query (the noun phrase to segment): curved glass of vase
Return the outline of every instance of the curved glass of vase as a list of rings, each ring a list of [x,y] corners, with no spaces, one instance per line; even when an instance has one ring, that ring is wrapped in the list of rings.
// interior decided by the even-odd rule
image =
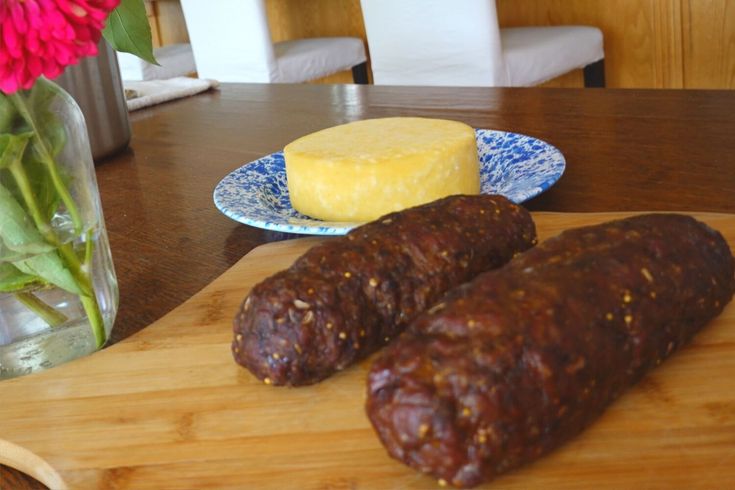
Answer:
[[[118,288],[111,257],[84,118],[78,106],[68,93],[51,81],[42,78],[37,80],[32,89],[10,95],[0,94],[0,379],[15,377],[55,366],[98,350],[109,338],[118,305]]]

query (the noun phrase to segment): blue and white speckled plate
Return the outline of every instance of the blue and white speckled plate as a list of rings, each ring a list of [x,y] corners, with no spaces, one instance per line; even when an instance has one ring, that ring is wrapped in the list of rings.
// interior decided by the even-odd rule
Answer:
[[[265,229],[291,233],[317,235],[343,235],[360,223],[320,221],[300,214],[291,207],[287,185],[283,152],[276,152],[242,166],[228,175],[216,186],[213,197],[217,208],[227,216],[241,223]],[[481,192],[487,194],[500,194],[519,204],[545,191],[561,177],[565,168],[565,159],[558,149],[541,140],[521,134],[477,128],[476,135],[481,171]]]

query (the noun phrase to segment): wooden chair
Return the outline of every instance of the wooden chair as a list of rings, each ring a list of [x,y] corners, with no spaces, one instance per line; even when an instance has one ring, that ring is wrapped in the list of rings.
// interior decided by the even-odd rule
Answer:
[[[602,32],[598,28],[585,26],[568,26],[499,28],[495,0],[361,0],[370,54],[374,83],[388,85],[484,86],[530,86],[539,84],[578,68],[584,68],[585,87],[604,87],[604,57]]]

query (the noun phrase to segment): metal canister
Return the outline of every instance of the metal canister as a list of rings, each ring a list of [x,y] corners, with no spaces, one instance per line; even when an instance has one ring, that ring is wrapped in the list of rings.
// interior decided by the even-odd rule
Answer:
[[[58,84],[64,88],[78,103],[85,117],[93,157],[96,162],[126,148],[130,142],[131,132],[125,96],[115,52],[105,40],[101,39],[99,45],[99,52],[97,56],[84,58],[76,65],[67,67],[63,74],[54,80]]]

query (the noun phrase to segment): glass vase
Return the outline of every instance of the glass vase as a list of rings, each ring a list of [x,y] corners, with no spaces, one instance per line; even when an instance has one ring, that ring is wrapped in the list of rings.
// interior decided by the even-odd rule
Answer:
[[[82,112],[71,96],[53,82],[40,77],[31,89],[8,95],[0,93],[0,379],[15,377],[58,365],[100,349],[109,337],[118,305],[118,289],[107,238],[88,137]]]

